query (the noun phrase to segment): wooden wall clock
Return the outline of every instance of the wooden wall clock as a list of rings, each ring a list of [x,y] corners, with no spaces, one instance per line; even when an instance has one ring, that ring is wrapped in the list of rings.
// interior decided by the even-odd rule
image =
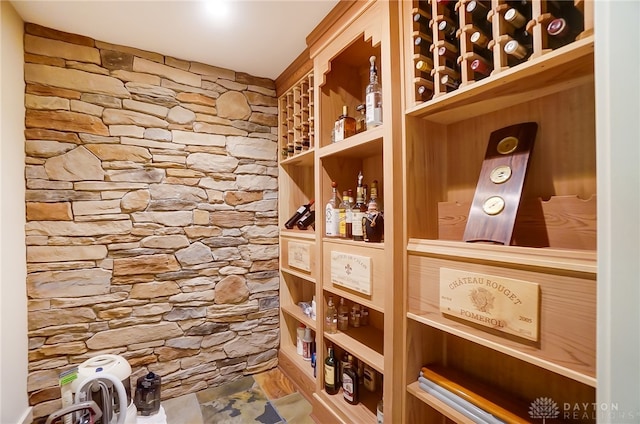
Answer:
[[[512,235],[526,174],[530,154],[532,150],[537,131],[537,122],[526,122],[502,128],[491,133],[475,193],[470,210],[463,238],[464,242],[491,242],[507,245],[511,243]]]

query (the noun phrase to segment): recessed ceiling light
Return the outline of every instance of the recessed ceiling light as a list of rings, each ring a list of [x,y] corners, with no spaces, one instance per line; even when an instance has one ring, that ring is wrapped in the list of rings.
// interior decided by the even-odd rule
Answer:
[[[224,19],[229,17],[231,8],[229,0],[204,0],[205,9],[209,15],[217,19]]]

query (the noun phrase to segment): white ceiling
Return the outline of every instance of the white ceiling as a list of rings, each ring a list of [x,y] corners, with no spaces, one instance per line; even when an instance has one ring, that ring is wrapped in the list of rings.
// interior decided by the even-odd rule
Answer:
[[[63,31],[90,37],[100,41],[132,47],[186,60],[200,62],[262,77],[274,79],[306,48],[305,38],[339,0],[229,0],[115,1],[93,0],[69,1],[50,0],[46,1],[15,0],[11,2],[24,21]],[[212,6],[223,12],[218,15],[211,12]]]

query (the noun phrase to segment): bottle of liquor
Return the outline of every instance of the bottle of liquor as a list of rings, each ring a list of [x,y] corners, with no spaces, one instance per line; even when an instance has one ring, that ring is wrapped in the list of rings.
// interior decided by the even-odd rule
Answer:
[[[383,405],[383,401],[382,399],[378,402],[377,407],[376,419],[377,418],[376,424],[384,424],[384,418]]]
[[[309,226],[314,224],[315,220],[315,212],[316,211],[312,210],[306,213],[296,224],[297,228],[301,230],[306,230]]]
[[[288,219],[284,226],[288,229],[292,229],[301,218],[309,211],[311,207],[314,203],[314,199],[311,199],[308,204],[303,205],[297,209],[295,213]]]
[[[301,323],[300,323],[298,328],[297,331],[297,353],[301,356],[305,355],[304,354],[303,346],[303,342],[305,331],[305,325]]]
[[[311,355],[313,340],[311,333],[311,329],[308,327],[303,331],[305,331],[303,339],[303,359],[306,360],[311,360]]]
[[[347,331],[349,324],[349,309],[345,302],[344,298],[340,298],[340,302],[338,308],[338,330],[343,331]]]
[[[361,317],[360,306],[357,304],[353,304],[351,310],[350,318],[351,324],[351,326],[355,328],[359,328],[361,324]]]
[[[356,132],[356,123],[355,118],[348,115],[348,108],[345,104],[343,107],[342,114],[338,118],[335,123],[334,130],[334,142],[341,141],[349,137],[354,135]]]
[[[349,200],[348,191],[343,191],[343,195],[342,200],[339,206],[339,213],[340,221],[339,228],[340,238],[352,238],[352,215],[351,206]]]
[[[366,130],[366,109],[365,104],[361,104],[356,107],[356,111],[360,113],[359,114],[356,119],[356,133],[360,133]]]
[[[358,175],[356,193],[356,202],[353,209],[352,214],[352,237],[354,241],[364,241],[364,232],[363,221],[364,215],[366,211],[366,205],[364,199],[364,191],[362,182],[363,178],[361,170]]]
[[[325,235],[328,237],[339,237],[339,209],[340,199],[337,193],[337,184],[335,181],[331,183],[332,189],[332,195],[330,199],[327,203],[325,209]]]
[[[325,315],[325,332],[331,334],[337,333],[337,311],[335,305],[334,305],[332,296],[329,296],[328,301],[327,307]]]
[[[353,366],[353,357],[349,354],[349,365],[343,370],[342,379],[343,396],[346,401],[351,404],[357,404],[359,401],[359,382],[358,375]]]
[[[349,366],[349,362],[348,358],[349,356],[347,352],[345,351],[339,363],[339,379],[341,383],[344,370]]]
[[[382,93],[380,85],[378,81],[378,74],[376,64],[376,56],[370,56],[370,81],[366,88],[366,128],[369,129],[382,125]]]
[[[369,325],[369,309],[366,307],[362,306],[361,309],[361,313],[360,322],[361,326],[365,326]]]
[[[365,242],[381,242],[384,232],[384,218],[378,207],[377,194],[377,180],[374,180],[371,185],[370,199],[365,217]]]
[[[329,345],[328,350],[328,354],[326,358],[324,364],[324,387],[327,394],[332,395],[336,394],[339,390],[337,370],[338,370],[335,357],[334,356],[334,350],[332,345]]]
[[[367,364],[364,364],[363,379],[363,384],[366,389],[372,392],[376,391],[376,375],[375,371],[372,367]]]

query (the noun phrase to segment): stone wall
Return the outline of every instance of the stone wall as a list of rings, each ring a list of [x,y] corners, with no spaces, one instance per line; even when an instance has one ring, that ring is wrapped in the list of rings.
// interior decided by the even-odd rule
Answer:
[[[164,399],[206,388],[276,366],[279,337],[277,256],[277,102],[273,81],[245,74],[26,24],[25,30],[26,182],[26,229],[29,348],[29,394],[35,417],[43,417],[59,407],[58,373],[99,353],[121,354],[132,364],[134,379],[150,370],[162,375]]]

